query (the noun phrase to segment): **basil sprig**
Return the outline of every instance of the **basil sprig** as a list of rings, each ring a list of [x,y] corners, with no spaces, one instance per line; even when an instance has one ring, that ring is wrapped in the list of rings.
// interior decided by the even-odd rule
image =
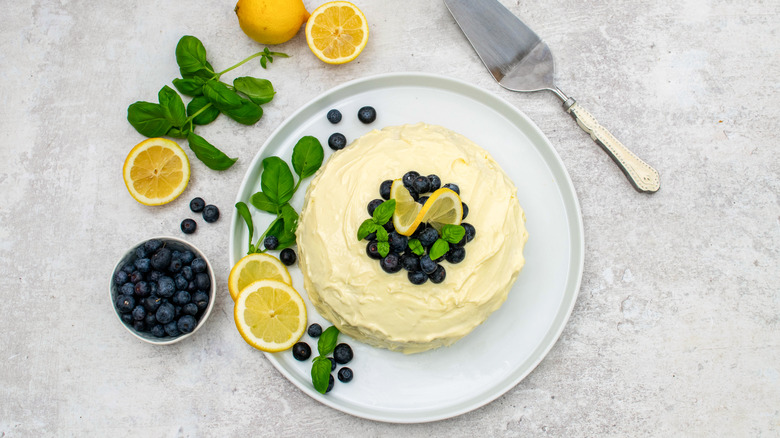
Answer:
[[[166,85],[158,93],[158,103],[139,101],[128,106],[127,120],[139,133],[147,137],[169,136],[188,140],[190,147],[198,158],[213,170],[226,170],[238,159],[229,157],[216,147],[194,133],[195,126],[211,123],[222,113],[241,124],[252,125],[258,122],[263,115],[262,105],[271,101],[276,94],[270,81],[249,76],[235,78],[232,85],[219,81],[222,75],[242,65],[252,59],[259,57],[261,66],[266,69],[268,62],[273,62],[273,57],[290,57],[284,53],[272,52],[267,48],[246,58],[225,70],[218,73],[208,61],[206,50],[200,40],[193,36],[183,36],[176,45],[175,56],[182,77],[173,79],[172,84],[182,94],[193,98],[186,106],[178,92]]]
[[[461,241],[465,235],[465,228],[460,225],[445,224],[442,228],[441,238],[437,239],[429,250],[429,256],[433,261],[445,255],[450,250],[449,243],[455,244]]]
[[[312,382],[315,389],[322,394],[326,393],[329,382],[332,365],[330,359],[326,356],[333,352],[337,344],[339,331],[335,326],[331,326],[322,333],[318,341],[318,349],[319,355],[313,359],[311,372]]]
[[[388,240],[389,236],[384,226],[392,217],[396,206],[396,199],[391,199],[384,202],[375,208],[371,218],[364,221],[360,226],[357,233],[358,240],[363,240],[370,234],[376,232],[376,236],[378,244],[378,251],[381,256],[385,257],[389,254],[390,248]]]

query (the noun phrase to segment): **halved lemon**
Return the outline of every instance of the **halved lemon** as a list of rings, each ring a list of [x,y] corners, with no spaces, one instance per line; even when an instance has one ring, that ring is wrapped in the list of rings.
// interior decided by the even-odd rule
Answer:
[[[366,18],[360,10],[352,3],[345,1],[331,1],[316,8],[307,21],[305,30],[307,43],[312,52],[321,60],[330,64],[342,64],[354,60],[361,52],[367,44],[369,32]]]
[[[391,188],[390,199],[396,199],[396,207],[393,216],[393,224],[396,232],[405,236],[409,236],[414,233],[421,221],[422,217],[419,213],[423,207],[417,202],[416,202],[404,185],[401,179],[397,179],[393,181]]]
[[[457,193],[447,188],[440,188],[432,193],[428,200],[425,203],[419,213],[421,223],[425,222],[432,226],[440,233],[443,226],[449,224],[456,225],[460,225],[462,220],[463,214],[462,201]]]
[[[229,291],[234,301],[236,300],[241,290],[250,284],[256,281],[266,279],[280,281],[288,285],[292,286],[292,279],[285,265],[277,258],[271,255],[263,253],[256,253],[247,255],[237,262],[231,270],[228,281]]]
[[[235,303],[234,310],[234,319],[239,332],[246,342],[257,349],[268,352],[282,351],[290,348],[301,338],[307,326],[307,317],[306,308],[302,298],[290,285],[276,280],[262,280],[251,283],[241,290]]]
[[[146,205],[160,205],[168,203],[180,195],[186,189],[190,175],[190,166],[187,156],[183,150],[176,142],[162,138],[150,138],[136,145],[129,153],[124,163],[123,170],[123,177],[127,188],[133,198],[140,203]]]

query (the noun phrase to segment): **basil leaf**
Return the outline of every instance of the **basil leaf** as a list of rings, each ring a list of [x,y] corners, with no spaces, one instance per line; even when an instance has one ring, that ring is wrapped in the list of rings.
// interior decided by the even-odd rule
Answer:
[[[435,241],[429,252],[429,257],[434,261],[439,258],[445,255],[449,250],[449,244],[444,240],[440,238]]]
[[[389,238],[389,234],[383,226],[377,226],[376,233],[377,241],[380,242],[388,242]]]
[[[321,167],[324,156],[323,148],[318,139],[312,136],[303,136],[296,144],[293,150],[291,161],[294,169],[301,179],[311,176]]]
[[[391,199],[386,201],[385,201],[376,208],[373,213],[373,219],[378,225],[382,225],[388,222],[392,216],[394,212],[396,204],[396,199]]]
[[[236,91],[243,93],[253,102],[258,105],[261,105],[269,102],[273,99],[275,92],[272,84],[269,80],[250,77],[237,77],[233,82]]]
[[[219,116],[220,112],[205,96],[199,96],[192,99],[187,106],[187,113],[189,118],[205,107],[208,107],[192,119],[192,122],[197,125],[205,125],[211,123]]]
[[[191,132],[188,136],[189,147],[192,149],[198,159],[199,159],[210,168],[214,170],[223,170],[227,169],[233,165],[237,159],[229,157],[217,148],[198,135]]]
[[[284,223],[281,217],[277,217],[271,224],[265,234],[267,236],[273,236],[279,238],[284,232]],[[259,242],[260,244],[264,242]]]
[[[377,230],[377,225],[370,219],[366,219],[360,226],[357,233],[357,237],[359,241],[365,239],[368,235]]]
[[[267,195],[262,192],[258,192],[253,194],[250,201],[253,206],[259,210],[268,212],[274,214],[278,214],[279,210],[279,205],[269,199]]]
[[[185,124],[187,117],[184,104],[178,93],[168,86],[166,84],[158,93],[158,97],[163,113],[168,121],[174,126],[181,127]]]
[[[459,225],[447,224],[442,227],[442,239],[450,243],[457,243],[461,241],[465,235],[465,228]]]
[[[261,177],[261,186],[262,190],[270,200],[274,202],[278,205],[282,205],[286,203],[291,199],[294,189],[294,179],[287,163],[278,157],[273,156],[264,159],[262,163],[263,165],[263,171]]]
[[[265,69],[267,68],[267,57],[268,56],[265,55],[261,56],[260,63],[262,68]]]
[[[193,77],[191,78],[179,78],[173,79],[172,83],[178,91],[185,95],[193,97],[202,96],[202,88],[206,81],[202,78],[198,77]]]
[[[234,109],[227,109],[223,112],[228,116],[239,123],[246,125],[253,125],[262,117],[263,111],[260,106],[247,99],[241,99],[241,106]]]
[[[127,118],[129,123],[141,134],[147,137],[159,137],[165,135],[172,126],[166,117],[161,105],[154,103],[140,101],[132,104],[128,107],[128,113]]]
[[[381,241],[383,242],[378,242],[378,250],[379,254],[383,257],[385,257],[389,254],[390,248],[389,243],[386,241]]]
[[[277,250],[281,250],[286,248],[295,244],[296,240],[295,232],[297,228],[299,217],[298,213],[295,210],[288,202],[281,207],[279,215],[283,221],[283,227],[281,233],[277,236],[279,243]]]
[[[315,389],[322,394],[326,393],[329,383],[331,368],[331,362],[327,357],[319,356],[313,360],[311,372],[312,383]]]
[[[416,255],[421,256],[424,254],[425,250],[421,243],[418,239],[410,239],[408,243],[408,245],[412,252]]]
[[[321,356],[326,356],[331,353],[332,353],[337,343],[339,331],[335,326],[330,326],[322,333],[318,341],[318,351]],[[330,366],[330,362],[328,365]]]
[[[175,138],[186,139],[190,132],[190,129],[186,127],[181,128],[173,127],[165,134],[168,136]]]
[[[200,40],[193,36],[183,36],[178,43],[175,52],[177,63],[182,73],[193,73],[198,71],[207,67],[206,50]]]
[[[230,89],[222,82],[215,80],[210,80],[203,87],[203,94],[216,108],[223,112],[232,109],[236,109],[242,106],[242,98],[234,91]]]
[[[243,219],[249,231],[249,237],[248,239],[250,252],[247,254],[254,252],[252,246],[253,237],[254,231],[254,227],[252,217],[247,205],[243,202],[239,202],[234,205],[239,214]]]

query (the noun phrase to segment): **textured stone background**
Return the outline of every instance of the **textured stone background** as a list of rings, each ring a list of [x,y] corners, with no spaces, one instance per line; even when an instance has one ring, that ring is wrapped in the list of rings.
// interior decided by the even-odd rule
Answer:
[[[652,197],[636,193],[606,155],[563,113],[552,93],[517,94],[499,88],[488,75],[440,0],[355,1],[371,21],[371,42],[356,62],[342,66],[326,66],[309,53],[303,34],[277,48],[294,56],[263,71],[256,67],[241,72],[270,78],[279,92],[256,127],[246,128],[223,118],[201,131],[241,160],[230,170],[217,174],[193,160],[190,187],[180,199],[163,207],[147,208],[129,198],[119,171],[129,149],[142,139],[125,120],[129,102],[155,99],[157,89],[178,75],[172,51],[181,35],[194,34],[204,41],[214,66],[226,66],[259,49],[240,32],[230,1],[67,0],[4,1],[0,41],[0,307],[0,436],[247,436],[569,436],[778,436],[780,430],[780,169],[778,102],[780,98],[780,4],[776,1],[695,0],[625,1],[502,1],[548,41],[557,59],[559,87],[574,96],[621,140],[660,171],[663,189]],[[351,79],[392,71],[425,71],[470,81],[508,100],[530,116],[550,138],[569,170],[580,200],[585,227],[586,258],[583,284],[570,321],[551,353],[529,377],[496,401],[473,412],[435,424],[395,425],[362,420],[327,408],[299,391],[235,334],[226,287],[229,215],[240,181],[258,147],[281,121],[322,92]],[[221,207],[225,218],[190,237],[215,263],[222,292],[207,326],[190,340],[167,348],[154,348],[131,338],[117,322],[104,295],[109,273],[124,248],[150,235],[179,235],[178,226],[194,193]],[[310,11],[322,2],[304,0]]]

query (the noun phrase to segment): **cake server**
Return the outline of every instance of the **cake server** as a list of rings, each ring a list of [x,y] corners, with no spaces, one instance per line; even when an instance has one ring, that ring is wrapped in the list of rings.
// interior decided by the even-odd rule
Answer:
[[[548,45],[517,17],[496,0],[444,0],[447,7],[488,70],[500,85],[512,91],[529,92],[546,90],[551,91],[562,100],[564,110],[574,118],[579,126],[614,160],[637,191],[652,193],[660,189],[660,178],[657,171],[639,158],[622,144],[573,98],[563,93],[554,83],[554,62]]]

